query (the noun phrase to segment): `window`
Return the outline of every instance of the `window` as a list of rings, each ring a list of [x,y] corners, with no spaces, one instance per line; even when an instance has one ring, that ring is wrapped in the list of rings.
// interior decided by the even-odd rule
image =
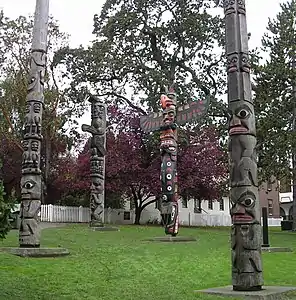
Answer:
[[[130,210],[133,210],[135,207],[134,201],[132,200],[131,199],[129,205],[130,203]]]
[[[125,211],[124,214],[124,220],[130,220],[130,212],[129,211]]]
[[[293,191],[291,189],[291,181],[290,179],[286,177],[286,178],[281,179],[280,184],[280,192],[283,193],[289,192]]]
[[[213,210],[213,200],[208,200],[208,208],[209,210]]]
[[[223,211],[224,211],[224,200],[222,197],[219,202],[221,203],[219,203],[220,207],[220,210]]]
[[[197,199],[194,199],[194,213],[201,213],[202,210],[201,205],[201,200]]]
[[[268,213],[269,215],[273,215],[273,200],[272,199],[268,199]]]
[[[188,208],[188,203],[187,199],[182,198],[182,208]]]

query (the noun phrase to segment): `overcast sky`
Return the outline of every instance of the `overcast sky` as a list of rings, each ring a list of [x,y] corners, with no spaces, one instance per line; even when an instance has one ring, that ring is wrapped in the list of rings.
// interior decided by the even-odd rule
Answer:
[[[54,16],[58,21],[62,31],[69,33],[71,35],[70,40],[72,46],[76,46],[80,44],[87,44],[92,38],[93,15],[100,12],[101,7],[106,0],[50,0],[50,14]],[[248,31],[252,34],[250,42],[250,47],[252,48],[260,44],[261,38],[265,30],[268,21],[268,17],[274,17],[279,10],[279,3],[286,2],[279,0],[246,0],[248,28]],[[36,0],[0,0],[0,9],[2,8],[6,16],[13,18],[17,17],[20,15],[28,15],[34,13]]]
[[[92,33],[93,19],[93,15],[100,12],[100,10],[105,1],[106,0],[85,0],[81,1],[77,0],[50,0],[50,13],[59,22],[61,31],[63,31],[70,34],[70,43],[73,48],[81,44],[86,45],[93,39]],[[261,38],[265,31],[269,17],[274,18],[280,9],[279,4],[287,1],[277,0],[246,0],[248,30],[251,34],[250,49],[260,45]],[[15,18],[21,15],[26,15],[34,14],[36,0],[0,0],[0,9],[3,9],[6,17]],[[90,113],[86,112],[85,116],[81,119],[79,123],[84,122],[89,123]]]

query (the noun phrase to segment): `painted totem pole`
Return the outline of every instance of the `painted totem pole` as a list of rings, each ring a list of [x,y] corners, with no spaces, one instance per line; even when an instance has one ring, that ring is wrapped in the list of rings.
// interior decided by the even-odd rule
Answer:
[[[165,227],[165,233],[174,236],[178,234],[179,221],[178,204],[177,175],[177,134],[176,113],[176,95],[172,89],[171,89],[167,95],[161,95],[161,105],[163,112],[163,118],[162,123],[159,129],[160,131],[160,137],[161,167],[161,192],[162,190],[161,213],[162,220]]]
[[[42,192],[42,183],[40,163],[41,147],[41,142],[43,138],[41,132],[43,107],[44,103],[44,78],[46,59],[48,22],[49,0],[36,0],[36,6],[31,55],[28,88],[28,93],[26,101],[26,115],[24,125],[23,148],[21,188],[21,195],[22,199],[20,212],[21,222],[19,234],[19,243],[20,247],[40,247],[40,241],[39,214],[40,213]]]
[[[91,168],[91,173],[90,204],[91,216],[90,227],[100,227],[104,226],[104,195],[105,173],[105,165],[106,143],[106,105],[98,100],[95,96],[91,96],[89,100],[91,103],[91,125],[87,125],[83,124],[81,129],[85,132],[92,134],[91,141],[91,156],[90,160]]]
[[[233,290],[242,291],[248,291],[261,290],[263,283],[261,255],[261,243],[260,206],[258,192],[257,165],[256,146],[256,134],[254,108],[251,91],[250,68],[248,49],[248,36],[247,32],[245,0],[223,0],[224,7],[226,28],[226,47],[228,82],[229,130],[230,185],[230,199],[232,204],[231,213],[233,226],[231,235],[232,245],[232,280]]]
[[[161,188],[162,194],[160,206],[161,217],[165,228],[165,233],[174,236],[178,235],[179,222],[178,201],[177,178],[177,124],[184,124],[190,121],[196,120],[202,117],[206,112],[208,106],[209,98],[207,94],[204,100],[192,101],[187,104],[177,108],[176,94],[173,88],[170,88],[167,94],[161,95],[161,103],[162,113],[156,113],[141,117],[140,121],[140,125],[144,132],[148,133],[152,131],[160,131],[160,148],[162,164],[161,165],[161,173],[160,177],[161,181]]]

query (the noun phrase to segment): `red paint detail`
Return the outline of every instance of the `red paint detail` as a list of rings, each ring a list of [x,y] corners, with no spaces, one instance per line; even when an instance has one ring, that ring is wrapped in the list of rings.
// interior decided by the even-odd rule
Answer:
[[[253,221],[253,217],[249,216],[251,215],[243,214],[234,214],[232,217],[233,222],[246,221]]]
[[[242,126],[233,126],[235,127],[231,127],[229,130],[229,135],[232,135],[244,133],[248,133],[248,129]]]

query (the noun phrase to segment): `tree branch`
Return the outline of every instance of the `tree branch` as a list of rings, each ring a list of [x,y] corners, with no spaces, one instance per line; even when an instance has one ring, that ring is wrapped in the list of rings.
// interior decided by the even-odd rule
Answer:
[[[149,205],[155,203],[157,199],[155,196],[154,200],[151,200],[146,203],[145,204],[141,206],[141,211]]]
[[[104,96],[113,96],[121,99],[125,101],[130,107],[139,112],[143,115],[147,115],[147,113],[141,108],[132,103],[133,102],[124,96],[118,94],[114,92],[109,92],[107,93],[98,95],[99,97]]]

